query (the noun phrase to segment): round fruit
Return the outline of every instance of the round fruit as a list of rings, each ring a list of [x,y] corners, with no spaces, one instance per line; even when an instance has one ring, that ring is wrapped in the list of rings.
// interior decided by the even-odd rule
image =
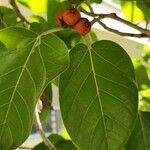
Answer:
[[[63,20],[67,25],[72,26],[78,22],[78,21],[81,17],[79,10],[75,8],[70,8],[65,10],[64,9],[63,16]]]
[[[56,24],[61,27],[62,26],[65,24],[63,20],[63,12],[65,11],[59,11],[56,15],[56,19],[55,17],[56,21]]]
[[[85,35],[90,32],[91,28],[91,24],[88,19],[84,18],[80,18],[80,19],[73,27],[76,31],[77,32],[82,35],[84,36]]]

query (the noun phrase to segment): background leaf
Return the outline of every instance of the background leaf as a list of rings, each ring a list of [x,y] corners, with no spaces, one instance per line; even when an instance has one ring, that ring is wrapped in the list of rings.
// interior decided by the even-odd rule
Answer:
[[[146,68],[142,63],[140,60],[135,60],[134,58],[133,62],[135,70],[136,79],[138,86],[139,92],[141,90],[145,90],[149,88],[150,88],[150,80],[148,76],[148,74]]]
[[[17,21],[17,17],[13,10],[9,8],[2,6],[0,6],[0,11],[2,16],[1,16],[3,20],[4,25],[7,26],[11,26],[16,25]]]
[[[137,7],[136,2],[137,1],[129,0],[124,0],[126,1],[122,0],[121,1],[121,3],[122,11],[124,15],[127,20],[132,22],[136,24],[142,21],[144,18],[143,12]]]
[[[137,114],[138,97],[137,93],[137,88],[134,82],[134,71],[132,63],[129,57],[125,51],[118,45],[113,42],[109,41],[98,41],[92,45],[91,49],[84,44],[80,44],[73,48],[70,53],[70,60],[71,60],[69,69],[65,73],[61,75],[60,82],[60,106],[64,123],[67,130],[70,136],[76,145],[78,149],[87,150],[87,149],[94,150],[99,150],[118,149],[123,147],[129,136],[132,130]]]
[[[56,33],[57,37],[58,35],[60,39],[61,38],[65,43],[70,50],[72,48],[81,41],[81,35],[80,35],[76,32],[73,30],[68,28],[68,29],[57,32]]]
[[[43,1],[39,0],[34,1],[36,0],[17,0],[18,2],[29,8],[35,13],[42,13],[47,11],[47,4],[48,0],[41,0]]]
[[[150,12],[149,14],[150,10],[150,1],[148,0],[141,0],[143,1],[139,0],[136,0],[137,6],[140,8],[144,15],[145,19],[145,20],[150,21]]]
[[[31,18],[32,22],[30,26],[30,30],[34,31],[34,32],[39,34],[49,29],[48,27],[48,23],[47,22],[43,17],[37,15],[33,15],[29,18]]]

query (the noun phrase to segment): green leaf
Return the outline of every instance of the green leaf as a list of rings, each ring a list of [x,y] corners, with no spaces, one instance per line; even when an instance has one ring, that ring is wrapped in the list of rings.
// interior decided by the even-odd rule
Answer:
[[[63,137],[57,134],[53,134],[48,137],[50,141],[54,144],[55,144],[60,141],[65,140]]]
[[[123,1],[123,0],[121,2],[122,11],[127,20],[132,22],[136,24],[142,21],[144,18],[143,12],[138,8],[135,1],[131,0],[127,0]]]
[[[75,4],[80,4],[80,3],[88,1],[89,0],[68,0],[70,3]],[[103,1],[101,0],[91,0],[90,3],[94,3],[92,2],[97,3],[101,3]]]
[[[2,16],[1,16],[5,26],[9,26],[16,25],[17,21],[17,17],[13,10],[9,8],[2,6],[0,6],[0,11]]]
[[[149,131],[150,123],[150,112],[144,112],[140,111],[136,121],[135,127],[132,133],[132,135],[131,135],[126,147],[126,150],[134,150],[132,149],[139,150],[149,150],[150,146],[150,129]]]
[[[102,3],[102,0],[92,0],[92,2],[98,3]]]
[[[94,42],[98,41],[98,37],[97,37],[96,33],[91,31],[89,34],[93,42]]]
[[[149,14],[150,10],[150,1],[148,0],[141,0],[143,1],[139,0],[136,0],[137,5],[143,13],[146,20],[149,21],[150,21],[150,12]]]
[[[133,127],[137,115],[138,97],[138,92],[135,83],[134,75],[134,71],[132,63],[129,57],[122,47],[113,42],[103,40],[105,41],[99,41],[95,43],[89,49],[85,44],[80,44],[73,48],[70,53],[70,66],[66,72],[61,75],[60,82],[60,106],[63,119],[66,128],[70,136],[78,149],[85,150],[89,149],[92,150],[102,150],[119,149],[123,147],[129,136]]]
[[[78,150],[76,148],[70,140],[65,140],[62,136],[55,134],[53,134],[49,136],[49,139],[54,145],[57,150]],[[43,142],[39,144],[32,149],[34,150],[48,150],[48,149]]]
[[[81,35],[78,34],[78,33],[71,29],[67,29],[60,31],[55,34],[58,36],[65,42],[69,49],[73,48],[74,46],[78,44],[81,40]]]
[[[68,0],[70,3],[75,4],[79,4],[87,0]]]
[[[43,25],[39,23],[34,22],[30,24],[30,30],[38,34],[39,34],[45,31],[47,29],[43,28]]]
[[[47,6],[48,0],[41,0],[43,1],[39,0],[17,0],[18,2],[29,8],[35,13],[43,13],[47,11]]]
[[[114,2],[116,4],[120,5],[121,3],[121,1],[119,0],[112,0],[112,2]]]
[[[10,28],[6,28],[0,31],[0,41],[3,42],[7,49],[6,51],[1,51],[0,54],[0,109],[0,149],[5,150],[15,149],[23,143],[28,136],[31,130],[33,119],[33,115],[36,103],[45,87],[47,83],[48,83],[57,76],[65,70],[68,64],[67,46],[55,35],[53,34],[46,35],[41,37],[34,33],[28,30],[21,28],[17,28],[14,27]]]
[[[30,26],[30,30],[34,31],[35,33],[39,33],[38,34],[43,32],[49,29],[48,26],[48,24],[45,19],[40,16],[36,15],[33,15],[29,18],[31,18],[32,22]]]
[[[68,140],[65,140],[57,142],[56,147],[57,150],[77,150],[77,148],[73,145],[72,141]]]
[[[45,109],[42,109],[40,113],[39,114],[40,120],[43,121],[47,118],[50,111]]]
[[[33,23],[34,22],[45,24],[47,23],[45,19],[42,17],[38,15],[34,15],[30,16],[30,17]]]
[[[136,79],[138,84],[138,89],[141,90],[145,90],[149,88],[150,88],[150,80],[148,76],[146,68],[142,63],[140,60],[133,60],[133,62],[135,70]]]
[[[150,88],[146,90],[144,90],[139,92],[139,110],[144,111],[149,111],[150,113]]]

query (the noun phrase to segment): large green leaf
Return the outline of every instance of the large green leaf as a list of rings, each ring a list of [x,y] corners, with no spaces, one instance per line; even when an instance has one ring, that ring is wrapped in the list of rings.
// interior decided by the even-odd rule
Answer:
[[[0,149],[3,150],[14,149],[21,145],[28,136],[31,130],[33,118],[33,113],[38,99],[44,89],[46,84],[66,69],[68,61],[67,50],[66,46],[56,35],[52,34],[46,35],[41,37],[30,31],[22,28],[7,28],[0,31],[0,41],[4,43],[4,44],[8,50],[0,51],[0,106]]]
[[[132,133],[132,135],[131,135],[126,147],[126,150],[134,150],[132,149],[139,150],[149,150],[150,148],[150,127],[149,129],[150,125],[150,112],[139,112],[139,114],[137,118],[135,127]]]
[[[85,44],[80,44],[73,48],[70,53],[70,66],[66,72],[61,75],[60,82],[60,104],[63,120],[67,130],[70,136],[76,145],[78,149],[83,150],[112,150],[122,148],[129,136],[133,127],[134,122],[137,115],[138,95],[137,88],[134,82],[134,71],[133,66],[129,57],[122,47],[113,42],[109,41],[98,41],[89,48]]]

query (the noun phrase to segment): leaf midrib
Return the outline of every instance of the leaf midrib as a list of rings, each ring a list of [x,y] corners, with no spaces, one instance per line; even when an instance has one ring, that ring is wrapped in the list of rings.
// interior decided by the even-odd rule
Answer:
[[[21,78],[25,69],[26,69],[26,66],[29,60],[32,53],[33,52],[36,45],[39,40],[39,38],[37,37],[34,44],[33,45],[29,54],[23,66],[22,65],[22,69],[19,76],[13,91],[9,104],[8,109],[6,113],[6,115],[4,119],[4,123],[3,121],[2,125],[3,123],[1,132],[0,136],[0,140],[1,140],[3,133],[5,125],[7,121],[8,116],[11,106],[14,96],[17,90],[17,88],[19,84]]]
[[[92,49],[88,47],[89,56],[90,58],[91,66],[93,74],[95,85],[97,93],[98,99],[99,99],[100,109],[102,116],[103,123],[104,127],[105,137],[107,141],[107,150],[108,148],[108,142],[107,137],[108,137],[106,129],[106,124],[104,116],[104,113],[102,105],[102,101],[101,101],[99,89],[96,77],[96,74],[93,62],[93,59],[91,51]]]

